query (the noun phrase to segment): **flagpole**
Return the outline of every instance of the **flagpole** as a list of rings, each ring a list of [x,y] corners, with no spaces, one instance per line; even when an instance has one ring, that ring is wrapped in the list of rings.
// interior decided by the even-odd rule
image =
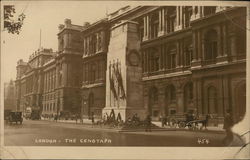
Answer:
[[[111,64],[109,60],[109,81],[111,81],[111,70],[110,67],[111,69]],[[111,106],[111,85],[110,87],[110,108]],[[109,84],[110,86],[110,83]]]

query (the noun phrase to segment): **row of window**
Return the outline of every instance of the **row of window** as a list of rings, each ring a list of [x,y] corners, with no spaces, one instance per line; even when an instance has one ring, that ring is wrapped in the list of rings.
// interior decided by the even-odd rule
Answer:
[[[85,56],[93,54],[102,50],[103,36],[102,31],[98,32],[89,36],[85,37],[84,36],[83,43],[83,48],[84,52],[83,56]]]
[[[28,77],[26,80],[26,83],[30,85],[26,85],[26,95],[28,93],[32,93],[33,91],[33,84],[34,80],[33,82],[33,76],[30,76],[32,77]]]
[[[211,86],[207,88],[207,95],[205,100],[207,105],[207,108],[203,108],[203,113],[214,114],[218,114],[219,112],[217,102],[217,91],[215,87],[213,86]],[[165,100],[166,107],[169,105],[178,103],[177,102],[177,94],[174,85],[170,85],[166,87],[165,92]],[[184,112],[187,112],[189,104],[192,102],[193,98],[193,84],[191,83],[189,83],[185,85],[184,90]],[[154,87],[150,89],[149,94],[149,100],[150,98],[149,105],[151,106],[159,103],[158,96],[159,95],[158,91],[156,87]]]
[[[93,83],[99,80],[104,80],[105,78],[105,73],[106,67],[104,61],[101,60],[96,62],[84,63],[83,66],[83,83]]]
[[[54,69],[47,72],[45,72],[44,77],[44,88],[45,92],[48,91],[53,90],[56,86],[56,69]]]
[[[43,107],[43,111],[46,112],[57,112],[57,108],[55,103],[47,103],[49,104],[44,104]]]
[[[163,7],[164,13],[159,15],[159,11],[163,10],[162,9],[155,11],[148,15],[149,17],[149,21],[145,21],[142,19],[139,20],[139,31],[141,42],[146,35],[148,39],[152,39],[158,37],[159,28],[160,29],[166,34],[179,30],[178,27],[179,25],[182,29],[190,26],[190,22],[191,20],[192,14],[198,14],[198,8],[197,6],[193,8],[194,7],[188,6],[176,6],[178,7],[173,6]],[[204,6],[206,7],[202,7],[203,11],[199,14],[205,14],[199,16],[207,16],[215,13],[216,9],[216,7],[212,7]],[[164,27],[161,29],[162,25]],[[150,32],[145,34],[145,32]]]
[[[43,101],[46,101],[56,99],[56,94],[54,93],[50,94],[48,94],[43,96]]]
[[[176,45],[169,45],[165,44],[155,48],[157,47],[154,47],[148,48],[143,51],[142,66],[143,64],[143,72],[151,72],[158,71],[162,69],[172,69],[177,67],[178,63],[180,64],[178,65],[189,66],[190,66],[192,59],[192,45],[190,44],[185,46],[183,53],[183,57],[179,58],[182,59],[184,59],[179,62],[181,60],[177,59],[177,49]],[[182,64],[179,63],[181,63],[182,61]]]

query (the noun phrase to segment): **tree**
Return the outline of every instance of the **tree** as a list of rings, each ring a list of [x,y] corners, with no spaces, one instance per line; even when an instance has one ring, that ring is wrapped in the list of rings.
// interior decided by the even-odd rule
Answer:
[[[14,14],[16,13],[15,9],[13,5],[5,5],[4,8],[4,28],[7,29],[8,32],[14,34],[19,34],[21,30],[23,23],[23,22],[25,18],[26,17],[24,13],[20,13],[22,14],[18,15],[17,20],[14,20]]]

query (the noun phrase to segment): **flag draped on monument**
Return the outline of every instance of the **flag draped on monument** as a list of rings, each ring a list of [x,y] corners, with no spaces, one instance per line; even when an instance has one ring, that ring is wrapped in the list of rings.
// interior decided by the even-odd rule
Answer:
[[[121,93],[120,98],[122,99],[126,98],[125,91],[124,89],[122,76],[121,72],[121,68],[119,67],[119,63],[117,60],[116,67],[116,76],[118,83],[118,90],[121,90]]]
[[[111,68],[112,70],[111,65],[113,64],[110,64],[109,67],[109,76],[110,84],[110,88],[113,94],[115,99],[118,99],[118,97],[115,89],[114,80],[112,72]]]

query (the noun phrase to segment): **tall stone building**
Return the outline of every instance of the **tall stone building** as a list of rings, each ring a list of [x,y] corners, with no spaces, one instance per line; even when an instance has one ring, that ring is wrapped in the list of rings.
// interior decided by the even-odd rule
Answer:
[[[13,80],[9,80],[11,81],[4,83],[4,110],[11,110],[15,111],[16,109],[16,103],[15,90],[15,86]]]
[[[24,62],[21,58],[17,63],[17,75],[15,83],[16,92],[17,100],[17,109],[21,111],[25,111],[27,107],[30,107],[34,109],[38,109],[42,111],[44,98],[43,100],[44,89],[45,90],[43,82],[47,80],[44,79],[44,69],[46,65],[45,64],[54,57],[55,57],[55,52],[52,51],[52,49],[46,49],[40,48],[32,54],[30,56],[28,62]]]
[[[80,114],[84,118],[89,117],[93,114],[100,118],[102,114],[113,112],[124,120],[136,113],[142,118],[149,114],[155,122],[162,116],[168,116],[172,115],[181,116],[188,112],[195,112],[201,117],[209,114],[219,123],[223,121],[226,110],[232,110],[235,121],[240,121],[246,112],[246,20],[246,8],[242,7],[196,6],[140,6],[134,7],[126,6],[110,14],[105,18],[94,23],[82,26],[73,25],[70,20],[66,19],[65,24],[59,26],[58,41],[58,53],[50,55],[50,60],[43,64],[40,78],[27,79],[31,73],[25,71],[30,62],[26,63],[20,60],[17,68],[18,74],[16,82],[19,93],[18,106],[34,104],[40,105],[43,114],[56,114],[66,112],[70,114]],[[43,86],[40,90],[31,94],[30,90],[35,90],[37,86],[32,87],[25,81],[40,82]],[[23,88],[28,88],[22,100]],[[39,95],[42,95],[42,101],[38,100]],[[20,74],[27,78],[21,78]]]
[[[106,17],[86,27],[82,32],[83,45],[82,64],[83,71],[82,75],[83,75],[81,90],[82,101],[81,112],[84,118],[89,117],[93,114],[100,118],[102,114],[102,110],[105,106],[105,89],[106,79],[105,79],[107,60],[107,54],[109,39],[109,27],[108,22]]]

